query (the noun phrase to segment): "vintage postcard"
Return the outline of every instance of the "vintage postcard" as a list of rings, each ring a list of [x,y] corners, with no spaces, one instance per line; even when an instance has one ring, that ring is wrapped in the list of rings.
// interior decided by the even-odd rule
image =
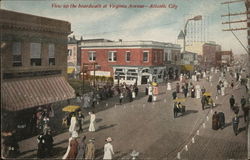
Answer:
[[[250,129],[249,125],[250,117],[249,113],[250,107],[250,53],[249,48],[250,18],[250,0],[91,0],[0,0],[0,43],[1,65],[1,159],[51,159],[84,160],[117,159],[128,160],[143,159],[156,160],[177,159],[200,160],[250,159]]]

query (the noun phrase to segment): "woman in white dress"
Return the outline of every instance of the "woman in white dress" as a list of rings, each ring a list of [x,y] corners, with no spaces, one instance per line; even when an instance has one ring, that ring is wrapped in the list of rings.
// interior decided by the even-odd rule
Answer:
[[[96,117],[94,113],[95,112],[89,112],[90,117],[90,121],[89,130],[91,132],[95,132],[95,124],[96,122],[95,121]]]
[[[114,154],[113,149],[113,147],[111,143],[112,142],[112,138],[110,137],[109,136],[106,140],[107,143],[104,145],[104,155],[103,159],[106,160],[111,160]]]
[[[76,126],[77,122],[76,116],[73,114],[71,118],[70,127],[69,128],[69,132],[72,133],[72,132],[77,130]]]

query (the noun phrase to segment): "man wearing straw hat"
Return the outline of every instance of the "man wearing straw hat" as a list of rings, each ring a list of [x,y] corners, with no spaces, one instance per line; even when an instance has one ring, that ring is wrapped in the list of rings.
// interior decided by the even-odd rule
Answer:
[[[112,143],[111,145],[112,139],[113,138],[109,137],[106,139],[106,144],[104,146],[104,155],[103,159],[105,160],[109,160],[112,159],[113,154],[114,156],[113,148]]]
[[[93,138],[89,140],[89,142],[86,147],[85,155],[85,159],[90,160],[94,160],[95,158],[95,144],[94,146],[95,139]]]

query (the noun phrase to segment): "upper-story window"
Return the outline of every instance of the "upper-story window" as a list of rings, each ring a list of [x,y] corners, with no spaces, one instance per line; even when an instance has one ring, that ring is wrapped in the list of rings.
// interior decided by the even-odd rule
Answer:
[[[148,59],[149,55],[149,52],[147,51],[143,51],[143,61],[146,62],[150,59]]]
[[[127,62],[129,62],[131,59],[131,52],[127,51],[129,52],[126,52],[126,57],[125,57]]]
[[[30,46],[31,62],[31,65],[34,66],[41,66],[41,43],[31,43]]]
[[[115,51],[112,51],[108,52],[108,61],[115,62],[113,61],[117,61],[117,52]]]
[[[49,44],[48,47],[49,61],[49,65],[55,65],[55,45],[53,44]]]
[[[158,59],[158,53],[156,52],[154,52],[153,57],[153,61],[156,63]]]
[[[68,56],[72,56],[72,49],[68,49]]]
[[[22,62],[21,49],[21,43],[19,42],[14,42],[12,45],[12,58],[13,62],[12,65],[15,66],[22,66]]]
[[[88,54],[89,61],[96,61],[96,52],[94,51],[89,51]]]

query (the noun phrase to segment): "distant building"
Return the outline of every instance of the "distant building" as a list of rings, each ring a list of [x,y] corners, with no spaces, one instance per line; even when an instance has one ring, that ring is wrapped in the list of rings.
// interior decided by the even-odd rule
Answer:
[[[71,31],[71,26],[69,22],[58,20],[32,15],[0,9],[1,49],[1,108],[10,111],[17,111],[38,106],[44,106],[56,102],[73,98],[75,95],[73,88],[68,84],[66,71],[67,67],[67,37]]]
[[[213,42],[211,43],[205,43],[203,46],[203,64],[205,68],[216,67],[217,65],[216,53],[220,51],[221,51],[221,46]]]
[[[217,65],[216,62],[216,52],[222,51],[221,50],[221,46],[217,44],[214,42],[197,42],[191,45],[186,46],[186,51],[197,53],[198,58],[198,63],[202,66],[206,68],[209,67],[215,67]]]
[[[76,75],[79,74],[80,70],[78,63],[79,56],[80,52],[79,54],[78,44],[78,40],[74,38],[76,37],[74,35],[73,37],[69,37],[68,40],[68,48],[67,65],[67,73],[70,79],[70,77],[76,78]]]
[[[221,52],[216,52],[216,59],[217,65],[218,67],[229,66],[232,64],[233,58],[233,52],[231,51],[219,51]]]
[[[132,84],[136,83],[140,85],[141,84],[145,84],[150,81],[155,81],[162,82],[168,71],[166,66],[177,63],[180,59],[180,46],[178,45],[167,43],[151,41],[123,41],[121,40],[116,42],[108,40],[102,39],[96,40],[87,40],[81,43],[81,47],[82,63],[87,64],[97,63],[99,69],[94,73],[98,76],[114,77],[114,80],[117,84],[118,78],[122,84],[122,82],[126,82],[128,84]],[[88,73],[93,75],[93,72]],[[176,70],[172,68],[173,72]],[[171,61],[176,60],[174,63]]]

